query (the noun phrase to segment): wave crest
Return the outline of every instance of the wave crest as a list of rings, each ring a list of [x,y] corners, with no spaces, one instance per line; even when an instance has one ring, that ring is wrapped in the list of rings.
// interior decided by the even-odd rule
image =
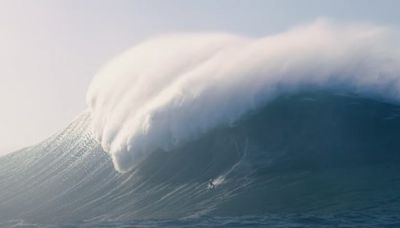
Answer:
[[[399,98],[400,84],[398,75],[400,71],[400,50],[393,31],[383,27],[359,25],[343,26],[323,21],[319,21],[308,26],[298,27],[285,33],[255,39],[227,34],[179,34],[160,37],[143,43],[126,52],[105,66],[94,79],[88,92],[87,98],[92,118],[92,127],[97,139],[111,156],[117,170],[123,172],[136,165],[151,153],[158,150],[169,151],[184,143],[194,139],[219,126],[228,126],[233,124],[248,112],[264,106],[266,102],[283,93],[296,92],[305,88],[323,88],[336,89],[369,95],[375,95],[395,100]]]

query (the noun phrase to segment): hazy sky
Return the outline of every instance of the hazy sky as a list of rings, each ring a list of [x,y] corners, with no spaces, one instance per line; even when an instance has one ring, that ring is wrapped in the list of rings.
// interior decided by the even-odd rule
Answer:
[[[74,117],[85,109],[85,94],[90,81],[100,66],[125,49],[151,36],[164,33],[194,31],[221,31],[237,33],[253,36],[260,36],[286,30],[294,25],[307,23],[321,17],[333,19],[343,22],[368,22],[396,27],[400,25],[400,1],[366,0],[291,0],[258,0],[160,0],[156,1],[114,0],[0,0],[0,140],[0,155],[16,149],[36,143],[66,126]]]

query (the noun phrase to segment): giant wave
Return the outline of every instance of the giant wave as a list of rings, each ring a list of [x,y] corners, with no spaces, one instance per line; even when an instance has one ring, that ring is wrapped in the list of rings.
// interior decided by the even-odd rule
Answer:
[[[399,220],[400,204],[400,106],[398,101],[399,77],[399,52],[394,33],[387,29],[369,26],[340,26],[319,22],[313,25],[295,29],[283,34],[259,39],[244,38],[230,35],[173,35],[149,41],[129,51],[104,68],[94,80],[88,94],[89,109],[76,118],[66,129],[39,144],[0,158],[0,225],[8,226],[13,221],[45,224],[64,224],[99,221],[122,221],[150,219],[184,219],[274,215],[282,218],[300,213],[337,219],[344,215],[361,214],[364,221],[393,224]],[[207,186],[209,179],[214,179],[215,188],[209,190]]]
[[[388,99],[398,99],[400,86],[398,74],[400,67],[399,43],[395,34],[388,29],[363,25],[341,26],[331,24],[322,21],[311,25],[297,28],[285,33],[256,39],[224,34],[193,34],[171,35],[148,41],[130,50],[107,65],[95,78],[88,92],[88,101],[93,121],[92,126],[97,139],[111,156],[117,170],[123,172],[134,166],[151,153],[159,149],[170,151],[180,145],[197,138],[215,128],[220,126],[233,124],[247,113],[260,108],[277,95],[310,88],[338,88],[343,91],[351,91],[366,95],[381,96]]]

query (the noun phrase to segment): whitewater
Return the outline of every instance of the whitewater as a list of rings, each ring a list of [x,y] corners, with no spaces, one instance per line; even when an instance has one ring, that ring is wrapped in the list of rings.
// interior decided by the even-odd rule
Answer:
[[[226,34],[183,34],[163,36],[146,42],[128,51],[109,63],[98,74],[90,87],[87,100],[92,114],[94,131],[97,139],[110,154],[117,170],[126,171],[155,150],[160,149],[167,151],[172,150],[179,145],[194,139],[216,127],[232,125],[248,112],[258,109],[278,95],[308,88],[333,88],[368,95],[382,96],[389,99],[398,99],[400,86],[398,74],[400,67],[399,43],[396,36],[387,29],[368,26],[337,26],[321,21],[309,26],[300,27],[281,34],[256,39]]]
[[[400,47],[398,32],[391,28],[367,24],[341,24],[320,20],[311,24],[299,26],[282,33],[258,38],[224,33],[167,34],[145,41],[113,59],[102,68],[94,78],[87,92],[88,109],[84,111],[66,128],[37,145],[31,146],[0,158],[0,227],[7,227],[125,227],[135,226],[156,227],[338,227],[397,227],[400,220]]]

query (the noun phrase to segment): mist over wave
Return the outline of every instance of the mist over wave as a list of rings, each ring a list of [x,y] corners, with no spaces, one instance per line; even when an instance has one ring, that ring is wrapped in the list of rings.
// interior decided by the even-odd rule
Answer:
[[[284,33],[258,38],[252,38],[229,34],[172,34],[149,40],[129,50],[106,65],[93,80],[87,95],[87,101],[90,109],[91,125],[97,140],[111,156],[115,168],[120,172],[124,172],[139,164],[156,151],[171,151],[201,137],[216,128],[233,126],[249,113],[259,109],[281,94],[292,93],[312,89],[327,89],[386,99],[397,103],[400,96],[400,50],[396,32],[384,27],[368,25],[340,25],[320,20],[310,25],[297,27]]]
[[[367,25],[341,25],[318,21],[310,25],[298,27],[281,34],[259,38],[244,37],[228,34],[175,34],[159,37],[142,43],[113,60],[100,71],[91,84],[87,97],[89,109],[80,115],[66,128],[43,142],[0,158],[0,227],[120,227],[124,226],[171,227],[400,227],[400,51],[397,33],[389,28]]]

